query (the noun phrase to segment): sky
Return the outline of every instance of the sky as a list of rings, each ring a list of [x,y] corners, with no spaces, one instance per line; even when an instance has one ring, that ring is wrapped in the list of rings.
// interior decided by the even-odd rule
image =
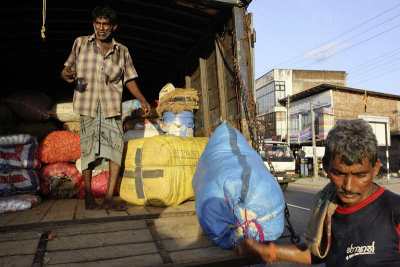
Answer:
[[[256,31],[255,56],[255,75],[256,79],[273,69],[294,69],[347,71],[347,87],[362,89],[390,94],[400,95],[400,0],[252,0],[247,11],[253,13],[253,26]]]

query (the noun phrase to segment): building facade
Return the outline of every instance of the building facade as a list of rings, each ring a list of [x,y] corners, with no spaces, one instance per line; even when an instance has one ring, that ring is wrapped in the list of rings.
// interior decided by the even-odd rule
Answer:
[[[310,144],[312,136],[311,121],[311,106],[314,112],[315,133],[317,142],[322,144],[329,131],[339,119],[353,119],[362,118],[368,121],[373,128],[378,140],[380,157],[386,168],[386,151],[388,151],[389,157],[389,169],[393,172],[398,172],[400,165],[400,96],[364,90],[327,84],[323,84],[291,96],[289,109],[290,119],[289,129],[290,141],[293,145],[300,145]],[[286,98],[280,101],[281,106],[286,104]],[[366,93],[366,106],[364,100],[365,92]]]
[[[265,138],[269,138],[277,140],[286,140],[287,129],[286,131],[287,120],[286,107],[278,101],[286,97],[306,90],[309,88],[325,83],[342,86],[346,86],[346,73],[343,71],[326,71],[279,69],[274,69],[256,80],[255,85],[255,90],[254,94],[257,107],[257,118],[263,121],[267,130],[265,134]]]

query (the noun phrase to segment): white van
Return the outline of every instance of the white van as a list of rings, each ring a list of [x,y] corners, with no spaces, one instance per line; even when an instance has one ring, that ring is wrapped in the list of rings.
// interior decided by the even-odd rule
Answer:
[[[264,141],[264,146],[260,153],[263,160],[265,164],[269,170],[269,165],[265,153],[269,154],[272,164],[275,170],[278,181],[281,187],[282,191],[285,191],[288,186],[288,183],[295,181],[295,164],[296,164],[294,156],[288,144],[283,142],[275,141]]]

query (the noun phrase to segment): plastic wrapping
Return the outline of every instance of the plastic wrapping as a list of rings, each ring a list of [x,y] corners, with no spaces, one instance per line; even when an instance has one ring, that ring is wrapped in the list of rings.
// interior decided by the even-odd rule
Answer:
[[[284,209],[285,203],[282,191],[275,179],[269,172],[260,156],[249,145],[246,139],[235,129],[223,122],[215,131],[211,137],[198,163],[192,184],[195,192],[197,217],[202,228],[206,234],[214,243],[223,248],[232,248],[245,236],[256,239],[261,242],[275,240],[282,234],[284,226]]]
[[[9,211],[27,210],[40,204],[41,200],[40,196],[35,195],[23,194],[21,195],[17,195],[4,197],[0,198],[0,213],[3,213]]]

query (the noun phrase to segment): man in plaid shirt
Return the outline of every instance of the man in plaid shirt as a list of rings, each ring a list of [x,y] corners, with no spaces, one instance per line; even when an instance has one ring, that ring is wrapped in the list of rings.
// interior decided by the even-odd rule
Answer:
[[[75,82],[75,87],[73,100],[74,112],[81,114],[81,130],[82,170],[85,186],[85,209],[100,209],[93,196],[91,188],[92,169],[103,169],[106,160],[109,164],[109,177],[107,191],[101,208],[126,209],[123,205],[112,201],[115,185],[119,175],[122,158],[123,144],[123,131],[121,117],[121,107],[123,85],[140,101],[145,117],[150,113],[150,106],[138,87],[134,79],[138,77],[127,47],[115,41],[112,36],[117,27],[115,11],[108,6],[98,6],[92,10],[94,35],[78,37],[75,41],[70,54],[61,73],[61,78],[70,83]]]

